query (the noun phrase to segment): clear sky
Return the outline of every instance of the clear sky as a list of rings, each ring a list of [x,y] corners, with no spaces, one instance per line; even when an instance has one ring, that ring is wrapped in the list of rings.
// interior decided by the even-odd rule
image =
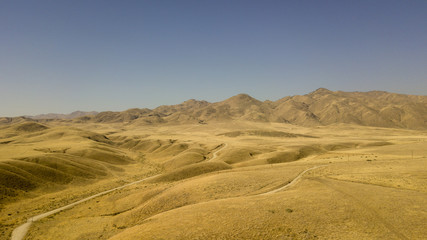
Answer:
[[[0,116],[30,115],[44,113],[67,113],[77,110],[89,111],[120,110],[175,104],[193,98],[212,102],[219,101],[239,93],[247,93],[260,100],[276,100],[285,96],[309,93],[321,86],[333,90],[358,91],[381,90],[408,94],[427,95],[427,0],[356,0],[317,1],[295,0],[240,0],[208,0],[96,1],[61,0],[43,1],[2,0],[0,4]]]

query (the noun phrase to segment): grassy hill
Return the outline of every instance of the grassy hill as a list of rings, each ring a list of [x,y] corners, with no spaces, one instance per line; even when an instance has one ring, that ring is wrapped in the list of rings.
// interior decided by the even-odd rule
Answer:
[[[151,177],[147,180],[115,190],[33,223],[27,237],[33,239],[423,239],[427,234],[424,224],[426,216],[427,133],[423,124],[425,120],[425,97],[376,92],[361,93],[333,92],[326,89],[320,89],[307,95],[287,97],[274,102],[269,101],[261,102],[245,94],[240,94],[221,102],[213,103],[191,100],[178,105],[160,107],[156,109],[131,109],[121,112],[104,112],[97,115],[69,120],[39,120],[24,118],[0,118],[0,236],[9,236],[14,228],[26,222],[28,218],[69,204],[101,192]]]

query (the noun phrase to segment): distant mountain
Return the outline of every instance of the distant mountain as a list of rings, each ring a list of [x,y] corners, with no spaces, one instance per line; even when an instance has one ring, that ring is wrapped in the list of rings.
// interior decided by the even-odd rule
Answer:
[[[246,94],[239,94],[223,101],[212,103],[192,99],[176,105],[161,106],[154,109],[141,109],[135,108],[120,112],[85,112],[77,111],[70,114],[44,114],[30,117],[35,120],[46,119],[71,119],[75,122],[122,123],[137,125],[168,124],[199,123],[204,124],[214,121],[223,121],[238,120],[264,122],[279,122],[305,126],[316,126],[343,123],[371,126],[416,129],[427,129],[427,96],[410,95],[391,93],[382,91],[356,92],[331,91],[327,89],[321,88],[306,95],[287,96],[276,101],[260,101]],[[0,118],[0,123],[7,124],[26,121],[30,119],[23,117],[17,118]]]
[[[368,126],[391,127],[418,129],[427,129],[427,96],[420,96],[391,93],[381,91],[359,92],[344,92],[340,91],[334,92],[321,88],[311,93],[301,96],[286,97],[274,102],[276,115],[284,117],[289,122],[301,125],[327,125],[337,123],[349,123]]]
[[[119,112],[112,112],[110,111],[102,112],[96,115],[91,118],[96,122],[129,122],[137,119],[143,117],[147,117],[152,111],[152,110],[144,108],[145,109],[132,108],[134,109],[129,109],[125,111]],[[85,119],[88,117],[87,116],[85,117],[79,119]]]
[[[94,111],[89,112],[79,111],[75,111],[69,114],[58,114],[54,113],[42,114],[34,116],[27,116],[28,118],[37,119],[72,119],[89,115],[96,115],[99,113]]]
[[[369,126],[406,128],[413,129],[427,129],[427,96],[405,95],[381,91],[355,92],[331,91],[327,89],[322,88],[305,95],[288,96],[276,101],[260,101],[246,94],[240,94],[220,102],[212,103],[192,99],[177,105],[161,106],[152,110],[148,109],[131,109],[121,112],[103,112],[94,116],[80,118],[76,121],[89,121],[106,123],[111,122],[121,122],[133,124],[155,124],[164,123],[175,124],[196,122],[205,123],[213,121],[246,120],[246,121],[277,122],[289,123],[297,125],[308,126],[328,125],[339,123],[345,123]]]

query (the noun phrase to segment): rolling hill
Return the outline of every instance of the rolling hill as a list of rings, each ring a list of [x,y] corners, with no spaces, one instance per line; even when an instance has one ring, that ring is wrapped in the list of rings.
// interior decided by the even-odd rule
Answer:
[[[427,234],[423,224],[426,217],[426,159],[427,153],[426,96],[414,96],[375,91],[371,92],[344,92],[319,89],[311,93],[287,97],[274,101],[260,101],[246,94],[240,94],[219,102],[211,103],[192,99],[177,105],[163,106],[153,109],[131,109],[120,112],[104,112],[91,116],[63,119],[0,118],[0,236],[9,236],[30,219],[32,226],[26,236],[30,239],[369,239],[419,239]],[[79,204],[39,220],[32,218],[75,203]]]

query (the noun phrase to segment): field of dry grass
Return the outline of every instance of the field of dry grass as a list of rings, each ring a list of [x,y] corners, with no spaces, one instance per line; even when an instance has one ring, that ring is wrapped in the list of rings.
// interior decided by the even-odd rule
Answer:
[[[109,193],[33,223],[26,239],[425,239],[427,235],[425,224],[427,217],[427,131],[369,127],[342,124],[318,127],[302,127],[281,123],[261,123],[241,121],[223,122],[211,122],[207,124],[149,125],[102,123],[77,123],[54,121],[43,123],[25,123],[5,124],[0,126],[0,235],[8,239],[13,229],[30,217],[65,205],[96,193],[153,175],[160,174],[158,177]],[[316,166],[322,166],[305,173],[293,186],[271,194],[263,194],[285,186],[304,171]]]

